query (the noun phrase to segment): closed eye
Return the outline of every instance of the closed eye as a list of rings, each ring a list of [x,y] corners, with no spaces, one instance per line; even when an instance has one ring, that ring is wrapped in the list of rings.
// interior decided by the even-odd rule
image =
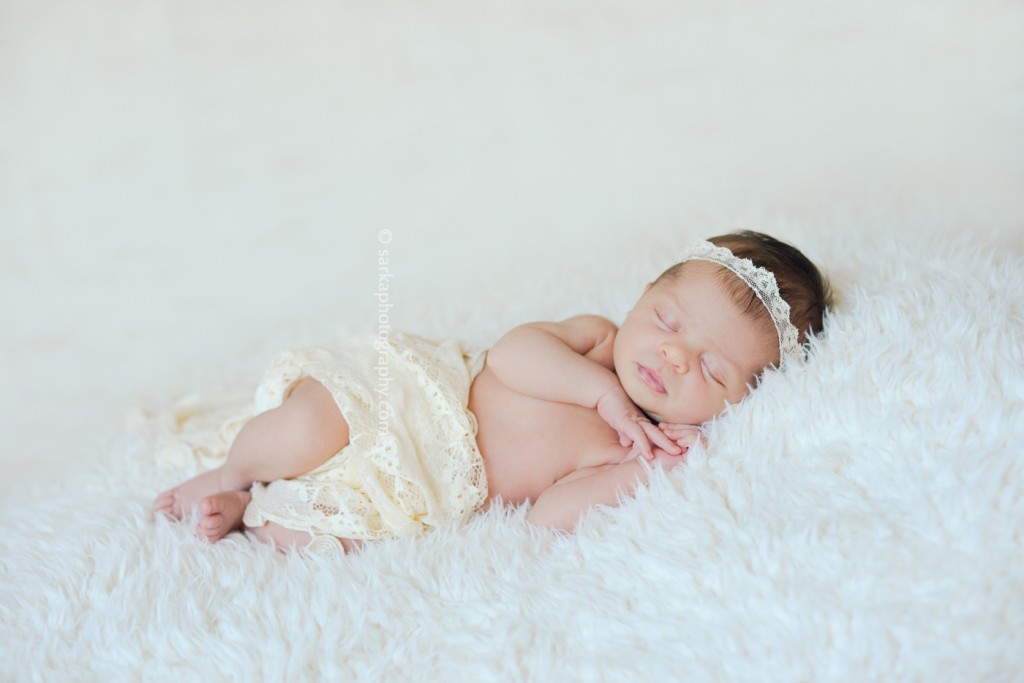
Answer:
[[[707,377],[724,388],[725,385],[722,381],[716,374],[712,372],[708,365],[702,360],[702,368],[705,375]]]
[[[675,324],[670,323],[662,316],[661,312],[655,309],[656,315],[659,321],[664,328],[669,331],[677,331]]]

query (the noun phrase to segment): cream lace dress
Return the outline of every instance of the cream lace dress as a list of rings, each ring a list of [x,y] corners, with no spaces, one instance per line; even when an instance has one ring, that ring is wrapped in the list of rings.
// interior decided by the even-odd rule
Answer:
[[[291,387],[303,377],[313,377],[330,391],[349,425],[350,443],[321,466],[296,478],[252,485],[252,499],[243,517],[246,526],[261,526],[269,520],[291,529],[352,539],[370,539],[415,534],[427,528],[465,519],[487,499],[487,484],[482,457],[476,444],[477,420],[467,406],[471,381],[483,368],[486,351],[468,349],[455,340],[433,341],[400,332],[383,341],[372,335],[349,337],[331,347],[290,350],[275,358],[257,387],[255,407],[257,414],[281,404]]]

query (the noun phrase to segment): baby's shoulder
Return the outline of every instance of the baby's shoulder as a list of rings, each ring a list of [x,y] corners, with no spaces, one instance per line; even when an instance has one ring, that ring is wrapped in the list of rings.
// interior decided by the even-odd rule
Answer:
[[[613,350],[615,338],[618,328],[615,323],[601,316],[588,314],[579,316],[571,320],[579,320],[580,327],[586,327],[594,343],[586,349],[581,351],[586,357],[607,368],[614,371]]]
[[[574,327],[575,335],[587,341],[578,345],[570,344],[577,352],[609,369],[614,369],[613,356],[613,346],[618,327],[615,323],[601,316],[590,314],[584,314],[567,319],[560,324]]]
[[[598,315],[586,314],[574,316],[557,322],[546,321],[527,323],[516,328],[508,334],[511,334],[523,328],[534,328],[543,330],[557,337],[576,352],[582,354],[586,354],[596,347],[613,340],[618,328],[613,322]]]
[[[580,332],[597,339],[604,339],[610,335],[614,335],[618,328],[616,324],[607,318],[594,314],[581,314],[567,319],[558,324],[572,327]]]

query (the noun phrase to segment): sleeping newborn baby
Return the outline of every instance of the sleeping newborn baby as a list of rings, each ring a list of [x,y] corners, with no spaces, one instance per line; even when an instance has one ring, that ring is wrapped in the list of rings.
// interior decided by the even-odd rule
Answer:
[[[340,555],[367,540],[412,534],[459,520],[498,501],[507,504],[532,503],[527,518],[534,524],[572,530],[582,514],[595,505],[614,505],[645,481],[652,464],[670,468],[683,462],[687,449],[700,438],[700,425],[745,396],[765,369],[803,362],[806,335],[820,328],[829,297],[827,281],[799,250],[766,235],[749,231],[720,236],[697,244],[647,287],[620,327],[596,315],[582,315],[559,322],[532,322],[512,329],[486,351],[470,349],[455,341],[433,341],[403,333],[348,338],[334,347],[291,350],[276,357],[257,388],[255,414],[238,433],[223,464],[157,496],[153,510],[179,520],[198,505],[197,535],[212,542],[243,528],[283,549],[299,546],[317,554]]]

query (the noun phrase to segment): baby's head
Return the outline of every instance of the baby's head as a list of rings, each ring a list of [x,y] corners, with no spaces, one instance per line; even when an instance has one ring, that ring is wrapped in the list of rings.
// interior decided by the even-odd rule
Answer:
[[[798,249],[761,233],[747,231],[715,237],[694,246],[683,258],[648,285],[620,328],[614,343],[614,368],[629,397],[654,421],[700,425],[722,411],[727,404],[740,401],[765,368],[774,365],[784,367],[803,360],[803,344],[809,332],[821,330],[824,312],[831,302],[830,286],[814,265]]]

